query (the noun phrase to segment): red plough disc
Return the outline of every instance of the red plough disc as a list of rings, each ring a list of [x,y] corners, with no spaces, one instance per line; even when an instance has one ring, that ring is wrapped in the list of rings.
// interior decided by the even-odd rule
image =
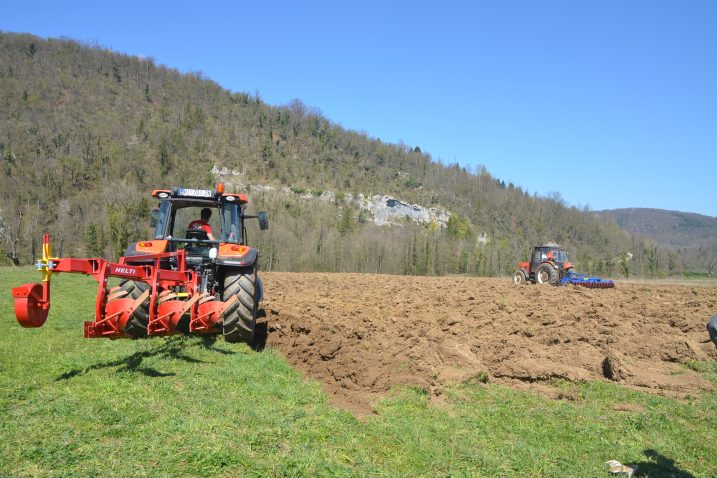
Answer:
[[[221,320],[223,311],[226,307],[224,302],[212,300],[204,302],[199,305],[198,315],[198,319],[191,324],[190,330],[193,332],[212,332],[217,323]]]
[[[168,324],[168,332],[174,333],[177,326],[182,317],[188,308],[186,301],[176,300],[168,300],[161,303],[158,307],[158,317],[160,317],[164,323]]]
[[[103,323],[102,332],[102,336],[113,336],[111,335],[121,336],[131,315],[134,311],[134,301],[129,298],[120,298],[107,303],[105,307],[105,317],[108,319],[106,323]]]
[[[44,306],[42,302],[43,288],[42,284],[36,283],[30,283],[12,289],[14,301],[14,307],[16,318],[21,326],[27,328],[32,328],[41,327],[45,322],[49,313],[49,303]]]

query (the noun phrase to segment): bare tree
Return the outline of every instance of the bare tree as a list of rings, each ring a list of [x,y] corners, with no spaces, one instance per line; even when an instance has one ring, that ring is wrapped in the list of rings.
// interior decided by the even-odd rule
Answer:
[[[5,256],[12,261],[15,266],[19,266],[21,264],[19,252],[20,240],[21,221],[19,220],[12,224],[8,224],[3,218],[1,209],[0,211],[0,241],[2,244]]]

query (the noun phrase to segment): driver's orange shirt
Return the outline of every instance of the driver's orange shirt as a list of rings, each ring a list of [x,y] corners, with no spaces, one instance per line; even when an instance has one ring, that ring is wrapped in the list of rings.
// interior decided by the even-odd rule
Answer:
[[[187,229],[200,229],[204,231],[208,234],[213,234],[212,228],[210,224],[206,221],[202,219],[198,219],[198,220],[193,221],[189,224]]]

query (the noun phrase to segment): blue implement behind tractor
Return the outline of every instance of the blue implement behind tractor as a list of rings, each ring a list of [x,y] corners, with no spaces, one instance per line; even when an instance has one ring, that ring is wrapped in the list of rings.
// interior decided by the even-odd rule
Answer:
[[[577,285],[590,288],[614,288],[614,283],[612,280],[593,277],[583,274],[571,271],[569,271],[560,281],[560,285],[566,285],[568,284]]]

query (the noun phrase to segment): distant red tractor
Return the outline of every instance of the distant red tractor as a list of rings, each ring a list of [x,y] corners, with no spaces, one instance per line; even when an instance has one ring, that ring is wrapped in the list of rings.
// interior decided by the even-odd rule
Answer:
[[[534,246],[530,261],[518,263],[518,268],[514,273],[513,278],[514,284],[536,283],[558,285],[563,278],[572,270],[573,265],[569,262],[567,252],[561,247],[556,245]]]
[[[557,285],[570,284],[591,288],[614,288],[614,281],[589,276],[575,272],[572,264],[568,259],[568,255],[565,249],[557,245],[538,246],[534,247],[529,261],[519,263],[518,268],[513,275],[514,284],[522,284],[533,283]]]

